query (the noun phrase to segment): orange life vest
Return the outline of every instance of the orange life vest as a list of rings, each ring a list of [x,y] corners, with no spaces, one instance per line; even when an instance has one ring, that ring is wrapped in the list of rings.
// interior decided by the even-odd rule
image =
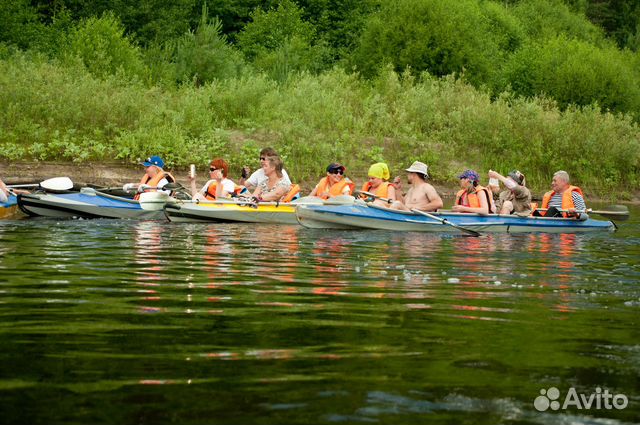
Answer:
[[[292,184],[292,185],[289,191],[281,200],[281,202],[290,202],[300,191],[300,186],[297,184]]]
[[[158,183],[164,178],[166,178],[170,184],[177,180],[169,173],[164,171],[160,171],[155,177],[151,178],[145,173],[141,179],[140,182],[141,185],[145,185],[153,187],[157,187]],[[140,195],[139,193],[134,196],[134,200],[138,200]]]
[[[456,196],[455,205],[462,205],[465,198],[463,195],[466,193],[466,198],[468,205],[464,205],[473,208],[480,208],[481,206],[480,200],[478,196],[479,193],[484,192],[487,200],[488,208],[490,214],[495,212],[495,207],[492,194],[489,189],[479,185],[475,187],[475,193],[468,193],[466,189],[462,189],[457,192]]]
[[[383,182],[377,189],[375,193],[376,196],[384,198],[388,198],[388,189],[391,183],[387,182]],[[370,190],[371,188],[371,183],[366,181],[363,185],[361,190],[365,192],[374,193]],[[366,198],[366,195],[363,196]]]
[[[206,199],[211,200],[216,200],[217,181],[212,181],[208,186],[206,191],[204,195]],[[244,186],[234,185],[234,189],[233,193],[237,195],[238,195],[243,192],[242,191],[246,189]]]
[[[572,195],[574,191],[580,194],[584,198],[583,192],[579,187],[570,185],[562,194],[562,200],[561,209],[568,209],[575,208],[575,206]],[[544,194],[541,209],[548,209],[550,201],[555,194],[553,190]],[[563,213],[563,217],[567,217],[567,213]]]
[[[351,194],[355,187],[354,183],[346,177],[340,181],[330,186],[329,185],[329,178],[324,176],[317,185],[316,197],[317,196],[323,199],[328,199],[329,197],[333,197],[342,195],[345,187],[348,186],[349,188],[349,194]]]

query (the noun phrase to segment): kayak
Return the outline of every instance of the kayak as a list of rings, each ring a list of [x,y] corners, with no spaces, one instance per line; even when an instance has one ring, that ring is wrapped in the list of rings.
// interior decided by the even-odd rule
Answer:
[[[298,224],[295,213],[295,204],[269,204],[265,205],[259,204],[247,204],[231,202],[226,203],[210,202],[179,201],[167,203],[164,207],[164,212],[167,218],[173,222],[219,222],[271,223],[280,224]]]
[[[296,207],[296,217],[301,225],[310,228],[331,228],[370,229],[400,231],[440,232],[461,232],[459,230],[438,220],[419,214],[408,212],[393,210],[373,205],[365,205],[358,202],[352,205],[335,206],[319,205],[305,205]],[[485,215],[448,212],[441,212],[431,214],[458,226],[478,232],[494,232],[509,233],[532,232],[567,233],[603,231],[615,231],[615,225],[610,221],[597,220],[589,218],[582,220],[571,218],[523,217],[513,215]]]
[[[7,201],[8,202],[0,203],[0,219],[7,219],[12,218],[18,214],[19,214],[19,211],[17,203],[17,197],[14,195],[9,195]]]
[[[104,193],[91,188],[84,188],[79,192],[59,194],[39,193],[19,195],[17,201],[21,210],[31,216],[39,216],[59,218],[115,218],[138,219],[164,219],[164,214],[162,210],[156,211],[149,211],[142,209],[138,201],[123,197],[116,196]]]
[[[267,202],[254,203],[250,200],[237,198],[214,201],[173,200],[165,202],[164,210],[168,219],[173,222],[242,222],[247,223],[298,224],[295,212],[298,205],[352,205],[355,199],[350,196],[339,196],[326,200],[315,197],[304,197],[289,203]],[[151,196],[147,202],[141,201],[143,208],[156,208]]]

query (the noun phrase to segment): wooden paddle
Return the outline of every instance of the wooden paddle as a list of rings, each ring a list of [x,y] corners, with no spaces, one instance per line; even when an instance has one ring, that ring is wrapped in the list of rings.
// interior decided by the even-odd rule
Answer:
[[[437,221],[441,222],[442,224],[451,226],[455,228],[472,236],[477,237],[482,235],[479,232],[460,226],[450,222],[445,218],[439,217],[435,215],[416,209],[410,209],[411,212],[425,216]],[[357,194],[363,194],[363,195],[382,200],[384,202],[390,204],[394,201],[389,199],[378,196],[369,192],[361,191],[356,191]]]

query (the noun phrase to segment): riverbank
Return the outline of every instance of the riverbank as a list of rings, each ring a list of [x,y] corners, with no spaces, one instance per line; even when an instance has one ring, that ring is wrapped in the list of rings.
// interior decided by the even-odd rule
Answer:
[[[94,163],[48,162],[0,162],[0,176],[6,184],[13,184],[37,182],[53,177],[62,176],[69,176],[75,184],[80,185],[92,184],[111,187],[139,181],[143,172],[142,167],[117,161]],[[588,187],[582,187],[588,200],[595,202],[608,202],[640,204],[640,190],[630,194],[626,192],[622,194],[613,192],[611,196],[604,196],[592,190]],[[459,189],[455,181],[430,181],[443,198],[453,198]],[[181,184],[188,188],[188,167],[175,167],[171,172]],[[294,173],[293,178],[296,183],[300,184],[302,193],[309,193],[317,182],[316,180],[297,180]],[[204,166],[197,169],[197,188],[206,182]],[[365,180],[364,169],[362,173],[349,173],[351,177],[359,187]],[[540,199],[546,188],[532,189],[534,198]],[[239,177],[239,169],[235,174],[232,170],[229,177],[236,181]],[[405,182],[405,191],[408,186]],[[398,175],[404,175],[403,171]]]
[[[327,164],[338,161],[346,165],[351,178],[361,183],[370,164],[386,161],[394,176],[417,159],[428,164],[431,178],[449,191],[456,186],[456,176],[467,167],[486,173],[490,168],[504,173],[516,167],[527,175],[527,183],[536,194],[545,191],[555,170],[565,169],[588,194],[632,201],[640,189],[640,129],[632,117],[611,113],[592,107],[561,109],[547,98],[518,98],[507,92],[496,98],[455,77],[437,78],[425,74],[418,77],[386,69],[373,81],[364,81],[356,75],[337,68],[319,75],[300,73],[279,84],[261,74],[223,80],[201,86],[185,84],[178,87],[149,87],[142,82],[123,78],[98,79],[81,67],[37,57],[16,55],[0,62],[0,150],[0,158],[7,162],[67,162],[72,165],[69,176],[88,181],[116,180],[110,166],[105,169],[83,164],[110,164],[114,160],[133,167],[114,174],[136,182],[140,176],[133,165],[152,154],[160,154],[172,169],[183,170],[191,163],[204,167],[212,157],[223,156],[232,166],[231,176],[236,178],[242,164],[257,165],[258,151],[270,145],[280,153],[286,168],[296,181],[312,185],[323,175]],[[78,174],[88,169],[87,179]]]

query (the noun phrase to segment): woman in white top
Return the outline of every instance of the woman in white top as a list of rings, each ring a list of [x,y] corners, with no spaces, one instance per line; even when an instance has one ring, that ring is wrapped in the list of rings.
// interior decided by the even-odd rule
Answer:
[[[235,186],[234,182],[227,178],[228,171],[229,167],[227,162],[220,158],[217,158],[211,161],[209,170],[210,180],[204,185],[200,191],[196,191],[196,185],[195,176],[193,177],[189,176],[191,187],[191,191],[193,196],[193,200],[216,200],[214,199],[229,197],[235,190]]]
[[[260,182],[253,193],[253,197],[257,198],[260,201],[280,201],[288,193],[291,188],[291,183],[286,181],[283,176],[283,162],[278,156],[270,156],[266,158],[266,162],[263,168],[267,179]]]
[[[272,147],[268,147],[260,150],[260,168],[253,173],[247,178],[243,175],[239,182],[240,185],[244,185],[247,189],[252,190],[258,187],[258,185],[268,179],[265,173],[265,169],[269,157],[279,156],[277,152]],[[286,183],[291,184],[290,179],[285,169],[283,167],[282,172],[283,178]],[[249,167],[243,167],[243,174],[249,174]]]

